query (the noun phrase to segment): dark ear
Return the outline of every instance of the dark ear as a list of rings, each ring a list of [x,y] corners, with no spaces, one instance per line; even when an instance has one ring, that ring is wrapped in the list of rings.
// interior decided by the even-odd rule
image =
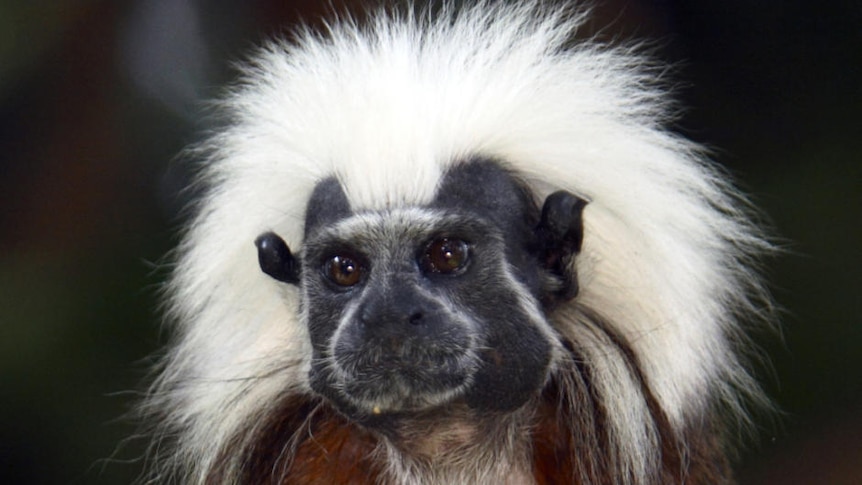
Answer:
[[[258,249],[258,260],[261,268],[264,273],[279,281],[292,284],[298,284],[300,280],[300,262],[290,251],[288,247],[282,238],[273,232],[267,232],[255,238],[255,244]]]
[[[559,191],[548,196],[543,206],[540,221],[535,231],[539,247],[539,260],[544,268],[559,279],[559,284],[547,289],[542,296],[548,306],[576,297],[579,290],[577,276],[572,264],[572,258],[580,252],[583,239],[582,211],[588,202],[568,192]]]

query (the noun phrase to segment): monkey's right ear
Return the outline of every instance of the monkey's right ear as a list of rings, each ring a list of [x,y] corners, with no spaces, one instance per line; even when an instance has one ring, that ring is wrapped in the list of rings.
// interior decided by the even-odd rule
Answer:
[[[273,232],[267,232],[257,237],[254,242],[258,250],[258,259],[262,272],[279,281],[292,284],[299,284],[300,280],[300,262],[290,251],[287,245],[282,238]]]
[[[552,306],[557,303],[575,298],[579,290],[577,275],[572,264],[572,258],[581,251],[583,236],[582,212],[588,202],[566,191],[558,191],[547,197],[543,206],[540,221],[535,231],[539,242],[539,259],[544,268],[557,277],[559,285],[542,296],[547,305]]]

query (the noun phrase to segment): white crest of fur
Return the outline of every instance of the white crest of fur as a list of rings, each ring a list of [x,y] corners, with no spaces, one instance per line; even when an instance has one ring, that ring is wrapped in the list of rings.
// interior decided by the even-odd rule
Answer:
[[[186,482],[200,481],[228,438],[240,427],[259,416],[288,389],[306,390],[310,350],[305,328],[300,324],[297,288],[273,281],[259,270],[253,239],[262,232],[276,230],[295,252],[301,248],[306,203],[315,182],[334,174],[340,179],[354,208],[380,209],[428,202],[445,167],[476,154],[497,159],[527,180],[539,200],[562,188],[586,198],[584,249],[577,261],[581,294],[553,317],[557,330],[584,346],[585,357],[593,359],[618,445],[620,468],[635,474],[652,466],[654,430],[643,424],[647,411],[622,359],[606,356],[609,344],[596,336],[580,335],[578,307],[594,310],[632,345],[650,387],[675,428],[708,404],[707,395],[727,396],[731,407],[740,390],[757,394],[728,340],[738,327],[737,318],[756,308],[749,295],[760,288],[749,267],[751,256],[767,247],[747,221],[739,197],[691,144],[662,129],[666,105],[649,66],[630,50],[605,48],[589,43],[564,48],[583,17],[560,11],[544,12],[532,2],[504,6],[488,2],[436,20],[380,14],[367,29],[347,22],[334,25],[325,37],[305,32],[297,41],[271,43],[252,60],[242,83],[224,103],[231,124],[208,142],[202,180],[210,189],[185,239],[170,288],[172,314],[179,334],[146,408],[163,415],[164,432],[177,438],[176,460],[195,471]]]

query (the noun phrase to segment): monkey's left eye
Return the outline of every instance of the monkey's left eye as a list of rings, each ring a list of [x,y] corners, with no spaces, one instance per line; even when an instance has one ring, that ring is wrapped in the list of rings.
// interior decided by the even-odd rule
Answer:
[[[347,256],[337,255],[330,258],[324,265],[324,272],[328,279],[339,286],[347,287],[356,285],[360,280],[363,273],[363,269],[359,262],[354,259]]]
[[[457,272],[463,269],[467,263],[469,256],[469,246],[467,242],[456,238],[443,237],[431,241],[426,247],[424,252],[420,258],[420,267],[427,273],[452,274]]]

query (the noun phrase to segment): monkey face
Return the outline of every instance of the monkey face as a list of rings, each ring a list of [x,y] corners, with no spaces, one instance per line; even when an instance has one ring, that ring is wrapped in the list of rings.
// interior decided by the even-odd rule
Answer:
[[[350,417],[361,421],[373,415],[407,415],[458,402],[482,411],[510,411],[519,408],[543,387],[560,343],[545,315],[549,295],[563,286],[558,276],[548,290],[549,274],[559,269],[561,251],[573,251],[548,235],[569,223],[547,221],[520,182],[494,162],[475,161],[455,166],[443,177],[434,200],[427,205],[374,211],[353,211],[341,185],[334,177],[318,183],[309,202],[300,277],[282,277],[281,281],[299,282],[302,290],[302,316],[307,325],[313,350],[309,380],[312,388]],[[570,206],[565,218],[577,217],[577,245],[580,241],[580,207],[573,211]],[[261,266],[267,271],[265,251],[261,250]],[[279,262],[290,254],[284,247]],[[568,294],[574,280],[569,274]]]
[[[519,406],[544,381],[550,359],[551,338],[540,329],[547,326],[527,289],[517,281],[505,257],[505,245],[497,227],[467,214],[454,216],[427,209],[409,209],[353,216],[315,236],[306,247],[304,289],[309,331],[314,349],[311,384],[318,392],[366,411],[383,412],[421,410],[462,397],[483,407],[507,408]]]

